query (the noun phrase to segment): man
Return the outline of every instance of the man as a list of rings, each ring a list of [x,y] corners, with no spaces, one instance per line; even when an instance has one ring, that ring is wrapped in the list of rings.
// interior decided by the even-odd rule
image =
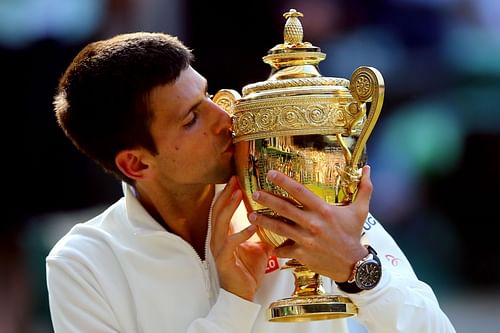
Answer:
[[[269,255],[296,259],[352,292],[348,295],[359,307],[358,320],[372,332],[454,332],[429,286],[417,279],[406,259],[392,239],[368,212],[372,188],[368,166],[364,168],[358,196],[354,203],[341,207],[330,206],[293,180],[278,172],[270,172],[267,179],[289,192],[304,205],[303,210],[267,193],[257,193],[254,199],[296,222],[293,226],[262,216],[247,214],[241,204],[242,194],[233,175],[231,118],[208,97],[206,80],[191,67],[193,55],[177,38],[164,34],[143,32],[126,34],[89,44],[75,58],[61,78],[54,103],[58,122],[75,146],[123,182],[124,197],[90,221],[77,225],[54,246],[47,258],[47,277],[52,321],[56,332],[347,332],[346,319],[301,323],[270,323],[264,317],[266,306],[273,300],[289,296],[290,276],[277,270],[266,273]],[[369,244],[382,255],[389,254],[401,260],[397,266],[382,262],[383,273],[380,282],[371,290],[353,290],[348,287],[356,263],[367,256],[369,250],[362,244]],[[256,224],[295,240],[294,244],[273,249],[268,244],[250,239],[256,230]],[[327,285],[328,290],[340,292],[335,282]]]

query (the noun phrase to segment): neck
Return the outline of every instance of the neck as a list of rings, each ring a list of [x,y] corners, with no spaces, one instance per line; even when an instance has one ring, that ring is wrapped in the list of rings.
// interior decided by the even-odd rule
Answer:
[[[192,245],[203,260],[205,253],[205,243],[207,234],[209,213],[215,190],[215,185],[211,184],[194,188],[192,187],[174,191],[147,191],[138,187],[137,189],[139,200],[149,213],[167,230],[179,236]]]

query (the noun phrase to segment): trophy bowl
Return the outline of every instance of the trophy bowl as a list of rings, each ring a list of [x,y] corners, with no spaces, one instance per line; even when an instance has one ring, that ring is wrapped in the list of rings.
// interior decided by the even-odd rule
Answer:
[[[284,43],[275,45],[262,60],[271,66],[271,73],[267,80],[246,85],[242,90],[242,95],[231,89],[221,89],[212,99],[232,116],[236,171],[243,193],[243,200],[247,210],[268,215],[288,223],[292,222],[252,200],[252,194],[256,191],[266,191],[289,200],[300,208],[302,204],[281,188],[267,181],[266,177],[268,170],[278,170],[301,183],[331,205],[347,205],[355,199],[361,174],[361,168],[366,162],[366,142],[373,129],[381,110],[384,94],[384,85],[382,76],[375,68],[362,66],[356,69],[349,80],[342,78],[324,77],[319,73],[318,64],[327,56],[309,42],[303,42],[303,31],[299,17],[304,15],[291,8],[285,15]],[[293,270],[295,286],[292,296],[270,303],[267,316],[268,320],[278,322],[309,321],[349,317],[357,314],[357,306],[346,296],[326,294],[322,285],[320,276],[295,259],[291,259],[281,268]],[[273,246],[277,247],[290,240],[264,228],[257,228],[259,237]]]

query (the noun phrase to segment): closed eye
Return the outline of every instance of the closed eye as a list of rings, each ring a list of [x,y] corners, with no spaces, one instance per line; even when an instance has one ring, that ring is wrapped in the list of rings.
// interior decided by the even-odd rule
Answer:
[[[186,123],[183,126],[183,127],[188,128],[192,127],[197,121],[198,119],[198,109],[202,103],[201,101],[191,108],[191,112],[189,112],[189,115],[191,115],[191,119]],[[205,98],[208,98],[210,101],[213,97],[213,95],[212,95],[207,92],[205,94]]]
[[[196,122],[198,118],[198,116],[196,112],[191,112],[192,116],[190,120],[185,124],[183,126],[187,128],[189,128],[193,126]]]

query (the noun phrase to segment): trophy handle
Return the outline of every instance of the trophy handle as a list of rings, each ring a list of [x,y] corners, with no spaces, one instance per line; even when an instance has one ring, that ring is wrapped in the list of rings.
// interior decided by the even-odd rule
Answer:
[[[372,131],[379,116],[383,103],[385,86],[383,78],[380,72],[373,67],[361,66],[354,71],[351,77],[349,89],[354,99],[361,105],[367,102],[371,102],[369,111],[364,125],[361,131],[353,151],[350,162],[350,166],[355,170],[359,167],[358,164],[360,160],[367,141]]]
[[[213,102],[225,110],[228,114],[232,116],[234,113],[234,106],[237,100],[241,99],[241,95],[235,90],[229,89],[221,89],[212,98]]]

